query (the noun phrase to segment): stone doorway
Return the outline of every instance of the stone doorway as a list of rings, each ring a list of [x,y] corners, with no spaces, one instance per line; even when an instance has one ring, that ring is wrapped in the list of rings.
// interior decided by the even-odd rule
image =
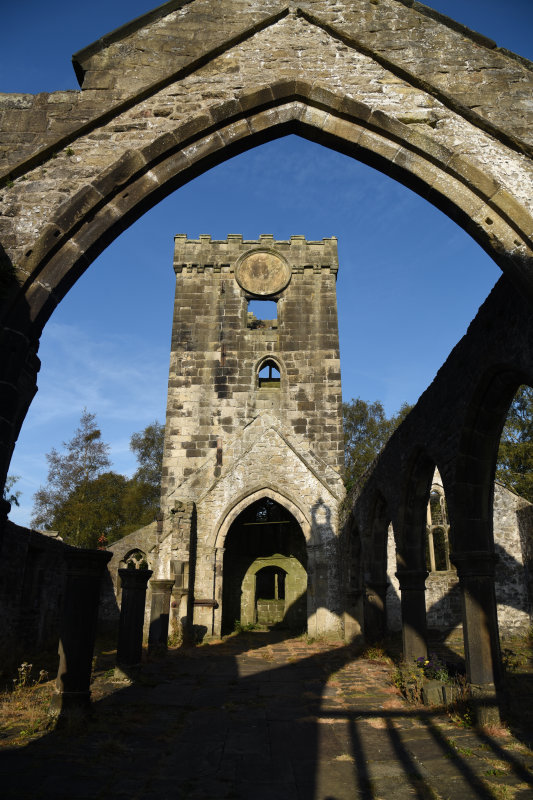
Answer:
[[[233,522],[227,534],[223,565],[222,634],[232,632],[237,622],[243,625],[257,624],[284,627],[294,631],[305,631],[307,619],[307,556],[305,539],[300,525],[291,513],[279,503],[267,496],[246,507]]]

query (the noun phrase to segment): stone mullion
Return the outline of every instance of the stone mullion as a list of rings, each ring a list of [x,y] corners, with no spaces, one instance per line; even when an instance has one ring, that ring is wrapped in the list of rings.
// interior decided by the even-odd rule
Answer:
[[[428,545],[430,561],[430,571],[435,573],[436,567],[435,554],[433,532],[433,526],[427,529]]]

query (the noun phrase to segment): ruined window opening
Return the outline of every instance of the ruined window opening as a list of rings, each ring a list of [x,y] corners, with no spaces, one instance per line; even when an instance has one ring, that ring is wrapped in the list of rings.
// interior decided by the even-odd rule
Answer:
[[[258,374],[258,387],[261,388],[275,389],[280,387],[281,378],[279,369],[276,363],[272,360],[268,360],[261,365]]]
[[[257,600],[285,600],[285,577],[286,573],[279,567],[269,567],[267,566],[258,571],[256,575],[256,596]]]
[[[529,501],[533,501],[533,486],[531,454],[531,443],[533,431],[533,386],[526,384],[520,384],[509,406],[501,434],[497,458],[495,480],[509,490]]]
[[[145,569],[149,568],[146,553],[138,548],[135,548],[125,555],[120,564],[120,568],[137,569]]]
[[[448,571],[452,569],[449,557],[449,529],[446,500],[442,488],[433,486],[430,495],[427,512],[426,540],[425,544],[426,566],[429,572]]]
[[[257,329],[277,329],[278,325],[277,320],[277,304],[275,301],[263,300],[252,300],[248,302],[247,315],[247,328],[254,330]]]

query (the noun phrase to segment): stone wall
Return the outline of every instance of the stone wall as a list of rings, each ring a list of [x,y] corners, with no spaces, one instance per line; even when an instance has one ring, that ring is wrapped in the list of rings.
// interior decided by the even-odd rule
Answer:
[[[5,657],[14,652],[29,653],[38,648],[56,647],[59,635],[59,622],[65,579],[64,544],[57,534],[48,535],[7,522],[5,526],[0,557],[3,571],[3,579],[0,584],[0,646]]]
[[[7,169],[24,159],[100,118],[104,111],[124,103],[151,87],[153,94],[172,78],[181,80],[203,69],[205,62],[221,57],[227,75],[242,72],[232,52],[286,19],[288,13],[277,0],[265,0],[252,4],[244,0],[197,0],[185,3],[169,2],[78,52],[73,59],[82,90],[45,93],[35,96],[27,94],[3,95],[0,108],[1,154]],[[357,50],[361,61],[374,59],[384,72],[391,67],[425,91],[430,87],[435,98],[453,101],[454,106],[477,122],[504,128],[513,138],[531,146],[531,120],[525,100],[530,83],[529,62],[495,46],[494,42],[418,3],[387,0],[381,2],[305,0],[299,4],[300,43],[299,57],[305,57],[313,27],[324,43],[328,36],[337,42],[337,52]],[[278,36],[268,61],[257,59],[257,66],[269,68],[274,59],[289,68],[293,31]],[[404,113],[411,123],[424,124],[427,114],[420,108],[417,114]],[[162,122],[169,114],[168,106],[160,103],[156,114]],[[361,74],[358,86],[373,86],[372,75]],[[377,79],[372,89],[389,94],[386,80],[380,85]],[[152,126],[141,116],[136,124],[141,131]],[[501,102],[492,102],[496,91]]]

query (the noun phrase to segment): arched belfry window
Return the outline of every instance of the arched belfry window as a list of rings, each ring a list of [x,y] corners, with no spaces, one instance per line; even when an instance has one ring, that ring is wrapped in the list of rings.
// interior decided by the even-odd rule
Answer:
[[[260,364],[258,371],[257,384],[259,389],[276,389],[280,387],[281,377],[278,364],[273,359],[268,359]]]
[[[452,569],[449,557],[449,531],[448,516],[445,496],[442,487],[434,484],[431,489],[427,511],[426,544],[426,567],[431,572],[447,571]]]

